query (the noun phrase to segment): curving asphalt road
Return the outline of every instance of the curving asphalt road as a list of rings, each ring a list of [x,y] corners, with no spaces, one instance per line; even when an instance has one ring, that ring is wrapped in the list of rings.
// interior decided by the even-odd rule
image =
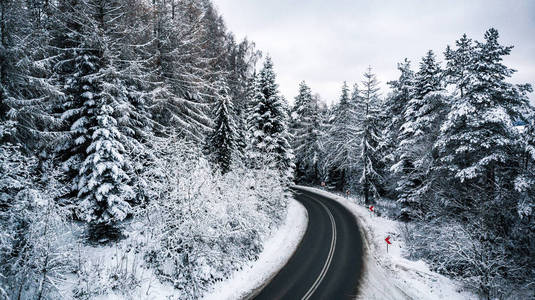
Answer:
[[[287,264],[255,298],[272,300],[277,299],[354,299],[357,294],[358,283],[361,277],[363,261],[363,253],[362,238],[353,215],[337,202],[326,197],[307,191],[302,190],[297,187],[295,191],[295,198],[303,204],[308,211],[309,219],[308,227],[301,243]]]

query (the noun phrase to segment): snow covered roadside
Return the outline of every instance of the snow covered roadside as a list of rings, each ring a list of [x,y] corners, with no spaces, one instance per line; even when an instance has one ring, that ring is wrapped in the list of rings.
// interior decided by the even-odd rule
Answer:
[[[266,240],[264,250],[259,254],[259,259],[244,266],[242,270],[235,272],[232,277],[225,281],[220,282],[213,286],[212,291],[202,299],[209,300],[240,299],[251,298],[265,286],[279,271],[284,266],[294,253],[301,241],[307,228],[308,222],[308,215],[304,206],[297,201],[292,199],[288,205],[288,212],[285,220],[279,229],[270,238]]]
[[[361,233],[365,239],[365,273],[360,286],[358,299],[446,299],[450,300],[463,299],[477,299],[476,295],[462,290],[462,287],[457,282],[430,270],[424,261],[412,261],[403,257],[404,244],[399,230],[400,222],[373,215],[368,209],[357,204],[356,199],[352,198],[348,199],[317,188],[297,186],[301,189],[317,193],[333,199],[341,204],[354,214],[360,226]],[[387,254],[385,240],[386,236],[391,236],[392,245],[390,245]]]

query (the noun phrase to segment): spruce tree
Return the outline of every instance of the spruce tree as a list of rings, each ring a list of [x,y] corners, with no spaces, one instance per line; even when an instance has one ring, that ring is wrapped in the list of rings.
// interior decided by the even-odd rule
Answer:
[[[307,115],[310,108],[310,104],[312,101],[312,94],[311,90],[305,82],[306,81],[302,81],[299,85],[299,89],[298,94],[294,100],[294,104],[291,110],[291,118],[292,122],[299,124],[302,120]]]
[[[396,183],[399,178],[395,171],[395,165],[399,160],[400,153],[402,149],[399,145],[401,132],[401,127],[404,121],[404,116],[409,100],[414,96],[414,72],[411,70],[410,61],[406,58],[402,63],[398,63],[397,67],[400,72],[400,76],[397,80],[388,82],[393,92],[386,98],[384,105],[384,113],[386,121],[384,127],[384,138],[382,148],[383,155],[382,162],[384,165],[389,166],[390,171],[385,173],[388,186],[387,188],[389,193],[393,193]]]
[[[214,69],[212,64],[217,57],[210,57],[208,52],[212,50],[209,39],[206,35],[208,30],[203,26],[207,12],[207,3],[199,1],[178,1],[174,2],[159,0],[153,0],[151,6],[152,18],[151,46],[148,57],[150,78],[148,80],[155,87],[151,93],[154,102],[151,108],[155,120],[163,126],[163,131],[171,127],[183,137],[193,141],[200,142],[205,140],[212,127],[211,121],[208,116],[211,102],[218,89],[213,74],[220,74],[221,70]]]
[[[318,97],[313,96],[309,88],[304,81],[299,84],[299,93],[295,99],[295,103],[292,109],[291,117],[292,121],[293,147],[295,155],[296,173],[296,180],[303,182],[317,182],[319,175],[319,164],[320,155],[319,134],[320,118],[318,108]]]
[[[394,169],[400,176],[397,187],[398,201],[401,205],[401,219],[405,221],[421,217],[422,209],[423,193],[427,186],[429,171],[433,163],[432,146],[438,133],[439,127],[445,115],[445,96],[437,92],[443,89],[441,70],[432,51],[428,51],[421,61],[419,70],[416,74],[414,80],[414,95],[407,104],[404,114],[404,122],[401,127],[399,147],[399,160]]]
[[[358,113],[356,103],[350,98],[348,85],[345,81],[342,87],[340,99],[333,109],[328,131],[325,136],[324,147],[325,156],[324,161],[324,167],[328,176],[328,181],[336,186],[337,189],[342,190],[355,187],[352,181],[356,174],[359,160],[357,159],[359,148],[359,144],[353,141],[359,132],[358,125]],[[353,94],[358,93],[358,89]]]
[[[448,45],[444,54],[446,59],[446,68],[444,73],[449,83],[454,85],[459,91],[461,97],[464,97],[465,90],[469,81],[468,73],[471,65],[474,48],[472,39],[468,38],[466,34],[464,34],[460,39],[456,41],[456,49],[454,50]]]
[[[415,99],[423,99],[424,96],[430,93],[442,89],[442,84],[441,80],[442,78],[442,71],[439,64],[436,62],[436,58],[432,50],[429,50],[426,54],[422,59],[419,70],[415,76]]]
[[[237,154],[237,150],[236,139],[237,139],[236,126],[234,119],[234,112],[230,98],[228,88],[224,81],[220,81],[221,89],[219,93],[218,98],[214,106],[215,126],[209,140],[210,149],[213,162],[218,166],[222,174],[224,174],[230,171],[234,160]]]
[[[87,133],[91,132],[90,144],[86,149],[87,156],[80,166],[78,182],[78,196],[80,200],[78,207],[79,214],[89,223],[104,224],[114,223],[125,219],[130,210],[129,201],[135,196],[130,184],[130,177],[126,174],[127,162],[125,158],[125,148],[121,141],[125,138],[118,129],[118,123],[114,116],[114,100],[104,98],[95,100],[99,102],[93,109],[96,114],[87,118],[93,124],[87,129]]]
[[[64,162],[67,177],[72,180],[72,197],[76,199],[76,216],[92,224],[91,238],[99,239],[104,235],[114,239],[119,236],[113,227],[130,213],[130,206],[135,196],[132,190],[132,181],[129,175],[130,165],[127,149],[131,152],[140,145],[136,139],[136,133],[143,132],[137,118],[144,118],[132,103],[132,88],[125,83],[130,79],[118,64],[121,45],[117,43],[114,35],[120,32],[120,4],[116,1],[95,1],[70,2],[65,0],[59,8],[62,12],[56,42],[61,53],[56,62],[57,74],[51,79],[65,87],[64,96],[57,101],[60,105],[57,109],[61,112],[63,134],[55,150]]]
[[[380,161],[378,148],[381,141],[380,114],[380,109],[382,105],[379,95],[379,91],[378,82],[375,75],[370,66],[364,74],[363,87],[361,94],[361,98],[358,109],[361,114],[359,125],[359,132],[358,137],[360,144],[360,169],[361,175],[359,181],[362,187],[362,191],[364,196],[365,204],[372,204],[371,196],[376,197],[379,195],[379,190],[382,182],[382,178],[379,173],[379,161]]]
[[[515,168],[510,168],[517,163],[510,154],[520,147],[516,142],[513,121],[521,117],[522,113],[528,105],[526,93],[531,87],[527,85],[513,85],[505,81],[515,71],[502,64],[503,57],[510,54],[512,47],[500,45],[498,41],[498,31],[492,28],[484,34],[485,41],[476,43],[466,75],[468,79],[463,96],[455,98],[446,120],[441,128],[440,135],[435,145],[440,161],[440,167],[444,174],[452,178],[450,185],[456,187],[456,193],[460,199],[463,208],[469,208],[478,205],[483,205],[488,207],[503,198],[504,194],[498,191],[502,189],[510,189],[507,178],[514,177]]]
[[[252,138],[251,145],[251,150],[253,151],[252,164],[258,166],[263,164],[267,161],[272,163],[274,168],[280,171],[284,181],[293,179],[293,171],[294,167],[293,160],[293,152],[289,143],[288,120],[286,109],[286,105],[280,97],[275,79],[275,74],[273,70],[273,64],[270,57],[267,57],[265,61],[262,69],[258,75],[255,90],[254,105],[251,110],[249,121],[249,130]]]
[[[523,113],[529,111],[527,93],[531,91],[531,85],[513,85],[506,80],[515,72],[502,63],[503,58],[511,53],[512,47],[501,45],[498,41],[499,35],[497,30],[491,28],[484,33],[484,42],[475,41],[463,82],[464,86],[462,96],[455,95],[449,112],[434,146],[438,157],[436,171],[442,183],[438,186],[446,215],[467,227],[477,229],[476,234],[472,234],[472,239],[480,245],[483,260],[486,266],[499,263],[501,268],[493,269],[488,267],[476,272],[482,279],[477,283],[482,294],[488,296],[493,288],[495,278],[522,278],[529,274],[524,271],[534,265],[531,260],[525,258],[533,256],[533,252],[525,247],[527,240],[533,238],[533,232],[520,216],[519,211],[529,192],[529,181],[523,181],[520,155],[524,151],[513,122],[524,119]],[[514,265],[522,265],[526,268],[506,268]],[[457,91],[462,89],[456,85]]]

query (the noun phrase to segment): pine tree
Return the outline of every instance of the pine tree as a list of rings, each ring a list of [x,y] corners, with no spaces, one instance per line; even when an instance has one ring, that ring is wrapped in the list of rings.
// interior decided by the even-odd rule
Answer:
[[[435,55],[432,50],[429,50],[423,58],[420,64],[420,68],[415,77],[415,99],[422,99],[426,95],[430,93],[442,89],[442,84],[441,80],[442,76],[442,71],[439,64],[436,61]]]
[[[335,184],[337,189],[342,190],[352,188],[352,180],[356,174],[358,165],[358,158],[359,144],[353,141],[359,130],[357,127],[359,119],[356,104],[349,96],[349,89],[346,82],[344,82],[342,88],[340,100],[333,109],[328,131],[325,136],[324,147],[325,156],[323,165],[328,175],[328,182]],[[357,88],[353,94],[359,94]]]
[[[250,113],[249,124],[249,129],[252,138],[251,145],[251,150],[255,153],[253,156],[253,164],[258,166],[262,164],[267,160],[272,160],[275,169],[281,172],[284,180],[292,180],[294,167],[293,160],[293,152],[289,143],[288,123],[288,117],[286,111],[286,107],[278,92],[278,87],[275,81],[275,74],[273,70],[273,64],[270,57],[266,57],[263,68],[257,78],[255,92],[254,105]]]
[[[460,96],[464,97],[465,90],[469,82],[468,72],[471,66],[472,59],[474,48],[473,41],[464,34],[456,43],[457,48],[454,50],[448,45],[444,54],[447,62],[445,73],[449,84],[453,84],[460,92]]]
[[[534,265],[525,258],[533,256],[533,251],[526,249],[525,244],[533,235],[519,215],[519,207],[529,189],[521,189],[526,182],[522,180],[519,155],[523,150],[513,121],[524,119],[523,113],[529,111],[527,93],[531,91],[531,85],[514,85],[506,81],[515,72],[502,63],[503,57],[510,54],[512,47],[500,45],[498,41],[499,35],[496,29],[491,28],[484,33],[484,41],[475,43],[464,78],[460,83],[464,85],[462,96],[457,95],[453,98],[452,105],[435,144],[438,158],[435,177],[440,177],[442,182],[438,187],[449,218],[457,218],[464,226],[476,228],[478,232],[473,238],[482,250],[481,259],[487,267],[496,264],[501,268],[486,268],[478,272],[479,279],[478,285],[481,293],[488,297],[494,286],[493,278],[522,278],[529,277],[525,271]],[[513,265],[522,265],[526,268],[507,268]]]
[[[498,31],[492,28],[484,34],[485,41],[476,43],[466,76],[468,79],[463,96],[455,98],[446,120],[441,129],[440,135],[435,145],[439,155],[441,170],[448,176],[452,177],[451,186],[455,186],[463,208],[469,208],[475,205],[491,205],[503,197],[503,193],[498,193],[499,188],[510,189],[507,178],[514,177],[514,166],[517,162],[512,159],[511,152],[519,147],[514,137],[513,121],[520,117],[528,104],[526,93],[531,89],[528,85],[516,86],[505,81],[515,71],[502,64],[503,57],[511,53],[512,46],[503,46],[498,43]],[[498,225],[499,221],[493,224]]]
[[[46,99],[59,93],[58,89],[47,84],[46,78],[50,75],[51,67],[48,52],[48,45],[50,38],[49,26],[51,26],[49,6],[48,2],[38,3],[34,1],[18,1],[11,0],[0,2],[0,121],[9,119],[13,121],[12,125],[16,128],[16,133],[11,137],[14,142],[20,142],[23,147],[34,150],[42,143],[43,137],[38,135],[38,131],[41,131],[54,122],[46,110]]]
[[[306,81],[302,81],[299,85],[299,89],[298,94],[294,100],[294,104],[291,110],[291,116],[292,122],[299,124],[307,114],[310,108],[310,104],[312,101],[312,94],[311,90],[305,82]]]
[[[295,155],[296,175],[296,180],[303,182],[317,182],[319,178],[319,163],[320,155],[319,134],[320,118],[318,108],[318,97],[313,96],[311,91],[304,81],[299,84],[299,93],[296,97],[294,106],[292,107],[291,120],[292,118],[293,147]]]
[[[256,74],[254,67],[260,55],[260,51],[254,49],[255,45],[245,38],[232,52],[232,56],[228,59],[230,60],[231,71],[228,77],[229,87],[233,106],[235,111],[235,115],[237,139],[236,138],[237,152],[241,161],[246,161],[246,150],[249,139],[247,122],[248,116],[254,96]]]
[[[211,42],[206,38],[207,28],[203,26],[206,20],[204,19],[207,8],[203,1],[178,1],[174,2],[159,0],[154,0],[150,9],[152,16],[151,49],[148,57],[151,77],[150,81],[155,87],[152,93],[154,101],[152,108],[154,119],[166,129],[170,127],[184,137],[197,142],[206,141],[206,134],[210,132],[213,125],[208,115],[211,101],[213,101],[217,88],[213,75],[219,75],[220,71],[211,67],[215,57],[210,57],[208,53],[211,49],[207,45]]]
[[[65,87],[64,98],[59,99],[62,120],[65,125],[62,136],[55,150],[63,159],[68,178],[72,180],[73,192],[72,197],[77,198],[77,216],[95,226],[91,231],[91,238],[100,239],[102,233],[110,238],[118,238],[118,233],[112,228],[105,228],[108,224],[112,226],[126,217],[130,211],[130,205],[134,198],[130,175],[130,162],[126,154],[127,149],[133,152],[140,144],[135,137],[146,130],[142,121],[145,117],[132,102],[134,94],[131,86],[125,83],[133,78],[126,75],[129,70],[123,70],[119,64],[121,44],[117,43],[114,35],[120,32],[121,5],[116,1],[103,1],[94,0],[78,2],[64,1],[61,6],[62,16],[58,30],[57,45],[62,51],[56,63],[57,75],[52,78]]]
[[[234,113],[227,86],[224,81],[221,81],[221,89],[218,101],[214,104],[215,127],[210,137],[209,143],[214,163],[217,164],[222,174],[229,172],[237,154],[237,150],[236,139],[237,139],[236,126],[234,119]]]
[[[405,221],[417,218],[422,216],[422,208],[423,194],[427,186],[429,171],[433,163],[432,152],[430,151],[438,133],[439,127],[445,115],[445,96],[437,92],[442,89],[441,70],[432,51],[428,52],[421,62],[419,70],[416,74],[414,81],[414,95],[408,103],[404,113],[404,122],[401,127],[399,147],[399,160],[394,168],[401,176],[398,182],[397,190],[399,195],[398,200],[402,208],[400,218]]]
[[[414,94],[414,80],[415,74],[411,69],[409,60],[405,59],[402,63],[398,63],[398,68],[400,75],[397,80],[388,82],[393,92],[387,98],[384,104],[385,123],[383,136],[385,137],[381,146],[382,150],[382,163],[386,166],[385,169],[391,169],[385,173],[385,179],[387,183],[388,192],[397,197],[397,193],[394,192],[395,186],[400,179],[399,174],[395,169],[403,148],[399,147],[401,132],[401,128],[405,120],[404,116],[409,102],[412,98]]]
[[[363,193],[366,205],[372,203],[370,196],[378,197],[382,179],[379,173],[379,154],[378,147],[381,141],[380,115],[381,101],[379,97],[379,91],[378,82],[370,67],[364,74],[363,87],[361,93],[362,97],[358,108],[361,113],[360,125],[358,137],[360,144],[360,162],[361,176],[359,181],[362,186]]]

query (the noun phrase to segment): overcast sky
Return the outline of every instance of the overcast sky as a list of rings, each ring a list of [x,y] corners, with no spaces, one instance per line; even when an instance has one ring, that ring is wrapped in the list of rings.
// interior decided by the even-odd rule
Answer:
[[[490,0],[423,1],[303,0],[214,0],[228,27],[240,39],[246,37],[255,42],[258,48],[272,57],[281,93],[291,102],[297,93],[298,83],[303,80],[328,103],[339,98],[342,81],[347,80],[350,84],[361,81],[362,75],[368,65],[372,66],[381,83],[383,95],[388,93],[386,82],[399,76],[395,65],[406,57],[412,61],[413,69],[417,69],[420,59],[429,48],[438,54],[439,60],[443,61],[443,52],[447,44],[452,45],[464,32],[474,39],[481,40],[486,29],[493,27],[499,29],[501,44],[516,46],[504,63],[518,71],[510,81],[516,83],[530,83],[535,86],[535,0],[498,1]],[[533,92],[529,98],[535,103]]]

